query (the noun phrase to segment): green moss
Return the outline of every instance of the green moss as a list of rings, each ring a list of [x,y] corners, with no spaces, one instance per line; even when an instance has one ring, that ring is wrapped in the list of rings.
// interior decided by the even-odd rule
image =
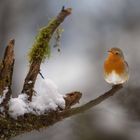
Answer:
[[[49,42],[53,33],[53,29],[55,29],[52,27],[56,26],[57,23],[55,22],[59,22],[57,20],[53,19],[48,23],[48,26],[41,28],[38,34],[32,47],[29,52],[28,57],[29,55],[29,61],[30,63],[34,61],[32,60],[40,60],[44,61],[47,56],[49,59],[51,52],[51,48],[50,50]]]
[[[46,41],[44,37],[45,31],[43,30],[41,30],[36,38],[34,43],[29,53],[29,60],[30,64],[33,60],[39,60],[37,59],[41,60],[40,59],[44,60],[45,58],[50,56],[50,48],[49,44],[47,40]]]
[[[47,56],[49,58],[51,54],[51,49],[49,45],[49,42],[55,30],[61,22],[61,20],[56,19],[58,18],[54,18],[50,20],[48,24],[48,26],[46,26],[40,29],[40,30],[31,49],[30,50],[28,55],[29,59],[29,61],[30,63],[34,61],[39,60],[44,61]]]

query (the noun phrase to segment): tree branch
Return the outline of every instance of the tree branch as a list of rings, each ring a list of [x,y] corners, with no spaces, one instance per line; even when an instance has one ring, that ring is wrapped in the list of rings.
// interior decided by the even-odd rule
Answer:
[[[50,51],[49,42],[53,34],[57,28],[64,20],[67,16],[71,14],[71,8],[67,8],[67,9],[62,8],[61,12],[59,13],[57,17],[50,21],[50,22],[47,27],[42,28],[39,33],[33,46],[29,54],[30,68],[28,73],[25,79],[24,85],[23,88],[22,93],[26,93],[29,97],[28,99],[31,101],[34,90],[34,85],[38,74],[40,70],[40,66],[42,62],[46,57],[50,55]]]
[[[93,100],[92,100],[85,104],[79,107],[73,108],[64,109],[64,110],[50,111],[43,115],[37,116],[33,114],[26,114],[23,116],[18,117],[17,121],[13,119],[8,117],[9,118],[4,118],[0,117],[0,138],[4,140],[20,134],[34,130],[34,129],[39,130],[40,128],[47,127],[56,123],[57,122],[61,121],[61,120],[83,112],[97,105],[102,102],[106,99],[113,95],[122,88],[122,85],[115,85],[117,86],[113,86],[111,90]],[[73,102],[81,96],[81,94],[80,92],[78,96],[78,92],[76,92],[78,98],[74,99],[75,100],[71,102]],[[74,96],[74,93],[70,93],[71,95],[73,94]],[[70,101],[70,96],[69,95],[69,99]],[[72,97],[71,99],[73,99],[73,95]]]
[[[112,89],[102,95],[97,98],[92,100],[85,104],[79,107],[73,108],[69,110],[65,110],[62,112],[59,113],[65,118],[69,117],[73,115],[75,115],[79,113],[81,113],[99,104],[103,101],[111,96],[112,96],[119,90],[123,87],[121,84],[120,85],[116,85],[112,86]]]
[[[12,81],[13,70],[14,62],[15,58],[14,60],[14,48],[15,40],[13,39],[11,40],[10,40],[7,47],[6,46],[4,57],[1,65],[0,74],[0,95],[3,96],[4,96],[4,98],[2,102],[1,101],[0,106],[4,106],[5,110],[6,108],[5,112],[8,108],[7,109],[7,104],[9,100],[12,93],[11,87]],[[6,93],[5,94],[6,95],[3,95],[4,93],[4,89]]]

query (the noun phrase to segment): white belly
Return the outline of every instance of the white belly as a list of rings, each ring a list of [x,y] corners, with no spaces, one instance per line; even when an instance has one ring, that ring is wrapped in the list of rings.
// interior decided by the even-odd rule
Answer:
[[[109,74],[105,74],[104,76],[106,81],[111,84],[118,85],[116,84],[121,84],[125,83],[128,79],[129,78],[128,73],[126,73],[119,75],[114,71],[113,71]]]

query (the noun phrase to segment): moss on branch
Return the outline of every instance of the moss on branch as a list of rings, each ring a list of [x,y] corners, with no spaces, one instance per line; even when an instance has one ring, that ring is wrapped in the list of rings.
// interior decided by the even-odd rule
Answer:
[[[34,87],[38,73],[40,72],[40,67],[41,63],[45,60],[45,58],[50,56],[50,49],[49,42],[52,37],[53,34],[59,26],[64,20],[67,16],[71,14],[71,10],[73,9],[69,8],[65,9],[63,8],[58,15],[49,22],[47,26],[42,28],[37,36],[35,41],[29,53],[29,57],[30,67],[26,77],[25,80],[23,88],[22,93],[26,93],[29,97],[28,100],[32,101],[32,96],[34,91]],[[29,84],[29,81],[32,81],[32,84]]]
[[[32,63],[34,59],[35,60],[42,59],[43,62],[47,56],[49,58],[51,52],[51,48],[50,48],[48,40],[46,40],[47,36],[51,35],[50,34],[50,30],[49,27],[51,23],[49,25],[41,29],[40,30],[31,49],[30,50],[28,55],[29,57],[29,62]]]
[[[29,54],[29,61],[30,63],[36,60],[40,60],[44,61],[46,57],[49,57],[50,55],[51,49],[49,45],[49,42],[53,34],[58,27],[69,14],[71,14],[71,8],[67,8],[69,9],[62,9],[58,16],[50,20],[50,21],[47,26],[44,27],[40,29],[40,30],[30,51]]]

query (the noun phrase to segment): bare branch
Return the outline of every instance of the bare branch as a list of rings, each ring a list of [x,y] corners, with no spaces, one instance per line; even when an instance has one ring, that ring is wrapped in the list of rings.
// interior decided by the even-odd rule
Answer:
[[[85,104],[79,107],[74,108],[67,110],[65,110],[59,114],[63,114],[61,115],[65,118],[69,117],[73,115],[75,115],[79,113],[81,113],[99,104],[103,101],[111,96],[112,96],[119,90],[123,87],[120,83],[120,85],[114,85],[111,90],[110,90],[97,98],[92,100]]]
[[[11,40],[10,40],[7,47],[6,48],[3,60],[1,65],[0,76],[0,95],[4,96],[5,96],[5,97],[2,103],[0,104],[6,108],[8,102],[12,93],[11,89],[12,79],[13,72],[14,60],[14,48],[15,40],[13,39]],[[4,90],[7,89],[6,93],[5,94],[6,95],[3,95],[4,93]]]

